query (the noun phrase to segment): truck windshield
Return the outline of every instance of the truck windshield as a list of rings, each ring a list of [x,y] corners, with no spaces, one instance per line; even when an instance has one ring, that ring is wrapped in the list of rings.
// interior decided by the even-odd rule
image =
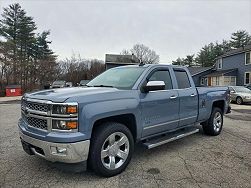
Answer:
[[[87,84],[87,86],[92,87],[112,87],[120,89],[132,89],[133,86],[139,77],[145,69],[144,67],[120,67],[116,68],[110,69],[106,71],[92,80]]]

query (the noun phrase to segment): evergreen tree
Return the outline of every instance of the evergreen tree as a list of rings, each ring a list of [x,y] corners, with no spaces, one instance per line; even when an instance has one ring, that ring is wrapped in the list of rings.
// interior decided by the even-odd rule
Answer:
[[[172,63],[174,65],[186,66],[190,67],[194,65],[194,63],[195,65],[194,54],[192,55],[187,55],[186,58],[179,58],[181,57],[177,58],[174,62],[173,60]]]
[[[232,33],[231,39],[230,42],[232,48],[238,48],[243,47],[250,43],[251,41],[251,37],[247,31],[243,30],[239,30],[239,31]]]
[[[28,16],[18,3],[9,5],[9,6],[3,9],[2,18],[0,21],[0,36],[5,39],[0,44],[2,49],[8,43],[8,53],[4,53],[8,55],[8,62],[11,66],[12,78],[9,78],[9,81],[13,84],[21,84],[24,90],[28,89],[30,90],[34,86],[39,83],[43,83],[45,79],[52,80],[54,75],[51,71],[55,71],[57,65],[56,62],[56,56],[54,56],[54,52],[49,48],[50,41],[48,41],[49,31],[45,31],[40,34],[36,34],[36,25],[32,17]],[[0,51],[0,56],[3,55]]]

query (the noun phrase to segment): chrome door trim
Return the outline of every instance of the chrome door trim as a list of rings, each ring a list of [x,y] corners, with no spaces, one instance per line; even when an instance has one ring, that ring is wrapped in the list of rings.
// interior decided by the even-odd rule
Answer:
[[[145,130],[157,127],[169,124],[179,121],[181,121],[193,118],[198,117],[196,116],[191,116],[191,117],[179,119],[180,120],[175,120],[162,123],[153,125],[146,127],[142,128]]]

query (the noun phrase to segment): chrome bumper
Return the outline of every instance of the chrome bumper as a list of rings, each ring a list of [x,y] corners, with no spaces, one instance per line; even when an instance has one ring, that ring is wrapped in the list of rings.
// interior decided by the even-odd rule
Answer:
[[[243,98],[243,102],[251,102],[251,98]]]
[[[20,131],[19,130],[20,138],[26,143],[28,143],[31,150],[34,154],[47,160],[54,162],[75,163],[86,161],[88,157],[90,142],[89,140],[82,141],[74,143],[58,143],[48,142],[33,138],[24,134]]]

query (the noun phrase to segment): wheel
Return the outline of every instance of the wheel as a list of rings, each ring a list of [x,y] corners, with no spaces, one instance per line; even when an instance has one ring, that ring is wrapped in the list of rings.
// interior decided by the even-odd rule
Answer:
[[[239,105],[241,105],[243,103],[243,99],[241,97],[237,97],[236,99],[236,103]]]
[[[97,127],[97,128],[93,134],[93,137],[91,141],[91,146],[89,156],[89,163],[96,174],[107,177],[113,176],[118,174],[125,170],[131,159],[134,148],[134,140],[132,135],[129,129],[125,125],[118,123],[113,122],[109,123],[105,123]]]
[[[217,107],[216,107],[212,109],[212,112],[210,117],[207,121],[202,124],[203,129],[204,133],[208,135],[215,136],[220,134],[223,126],[223,113],[221,109]]]

